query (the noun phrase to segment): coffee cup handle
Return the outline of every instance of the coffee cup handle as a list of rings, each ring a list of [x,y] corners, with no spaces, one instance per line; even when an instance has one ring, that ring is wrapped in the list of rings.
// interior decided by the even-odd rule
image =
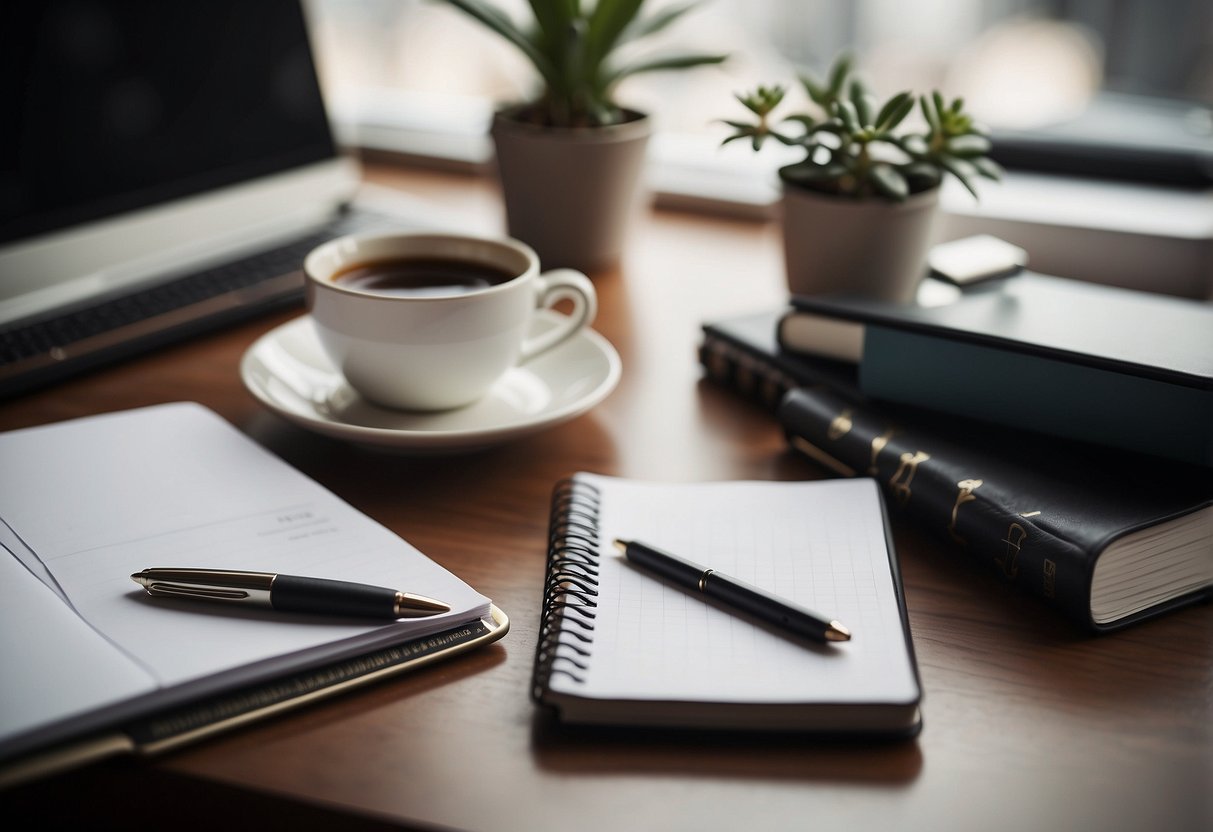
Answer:
[[[563,318],[556,327],[522,342],[519,363],[525,362],[567,340],[594,320],[597,310],[596,293],[592,283],[583,273],[570,269],[556,269],[537,277],[536,307],[541,309],[548,308],[565,299],[573,302],[573,312]]]

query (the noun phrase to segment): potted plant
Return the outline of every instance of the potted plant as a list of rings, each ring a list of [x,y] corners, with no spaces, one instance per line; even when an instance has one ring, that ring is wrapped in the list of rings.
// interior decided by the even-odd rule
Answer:
[[[974,178],[1000,179],[1002,169],[987,156],[991,145],[984,132],[964,110],[961,98],[948,103],[939,92],[917,98],[907,90],[879,105],[863,82],[852,77],[850,57],[842,56],[835,62],[825,83],[806,76],[800,80],[819,112],[794,114],[775,124],[771,115],[784,99],[785,88],[761,86],[754,92],[736,97],[757,118],[756,122],[726,121],[735,131],[724,143],[748,138],[756,151],[769,138],[804,150],[804,159],[781,168],[784,249],[789,289],[794,294],[835,293],[860,294],[903,302],[912,300],[924,271],[942,177],[952,175],[977,197]],[[915,132],[902,127],[917,104],[925,125]]]
[[[592,272],[618,260],[629,215],[638,195],[647,143],[651,130],[648,115],[618,106],[612,95],[621,80],[642,73],[720,63],[724,55],[686,54],[622,61],[619,49],[664,30],[696,4],[678,6],[640,17],[644,0],[600,0],[592,4],[576,0],[529,0],[534,20],[524,27],[485,0],[446,0],[514,45],[533,65],[542,83],[535,99],[500,110],[494,117],[492,132],[510,234],[535,247],[545,267],[569,266]]]

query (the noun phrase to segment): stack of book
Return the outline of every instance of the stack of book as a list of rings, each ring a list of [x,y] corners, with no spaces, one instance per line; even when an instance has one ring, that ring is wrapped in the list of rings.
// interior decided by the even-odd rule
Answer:
[[[946,304],[906,306],[844,298],[793,297],[788,308],[706,324],[699,355],[707,376],[776,412],[792,446],[839,475],[875,477],[895,513],[913,518],[963,553],[1095,631],[1115,629],[1213,596],[1213,306],[1027,273],[958,290]]]

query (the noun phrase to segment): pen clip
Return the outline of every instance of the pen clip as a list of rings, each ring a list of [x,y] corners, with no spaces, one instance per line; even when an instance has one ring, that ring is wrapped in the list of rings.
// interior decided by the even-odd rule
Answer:
[[[146,588],[147,593],[152,595],[195,598],[215,600],[242,600],[250,597],[250,592],[240,589],[194,585],[181,585],[166,583],[151,583]]]
[[[186,598],[205,600],[238,602],[245,601],[263,605],[271,605],[270,594],[276,577],[275,573],[249,572],[226,570],[174,568],[144,569],[130,576],[134,581],[144,587],[147,593],[152,596]]]

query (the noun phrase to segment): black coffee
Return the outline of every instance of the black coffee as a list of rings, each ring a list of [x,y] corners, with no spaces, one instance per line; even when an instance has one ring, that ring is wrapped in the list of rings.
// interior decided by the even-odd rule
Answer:
[[[333,279],[337,284],[369,293],[397,297],[421,297],[465,294],[507,282],[518,275],[495,266],[472,261],[443,258],[401,258],[354,265],[334,275]]]

